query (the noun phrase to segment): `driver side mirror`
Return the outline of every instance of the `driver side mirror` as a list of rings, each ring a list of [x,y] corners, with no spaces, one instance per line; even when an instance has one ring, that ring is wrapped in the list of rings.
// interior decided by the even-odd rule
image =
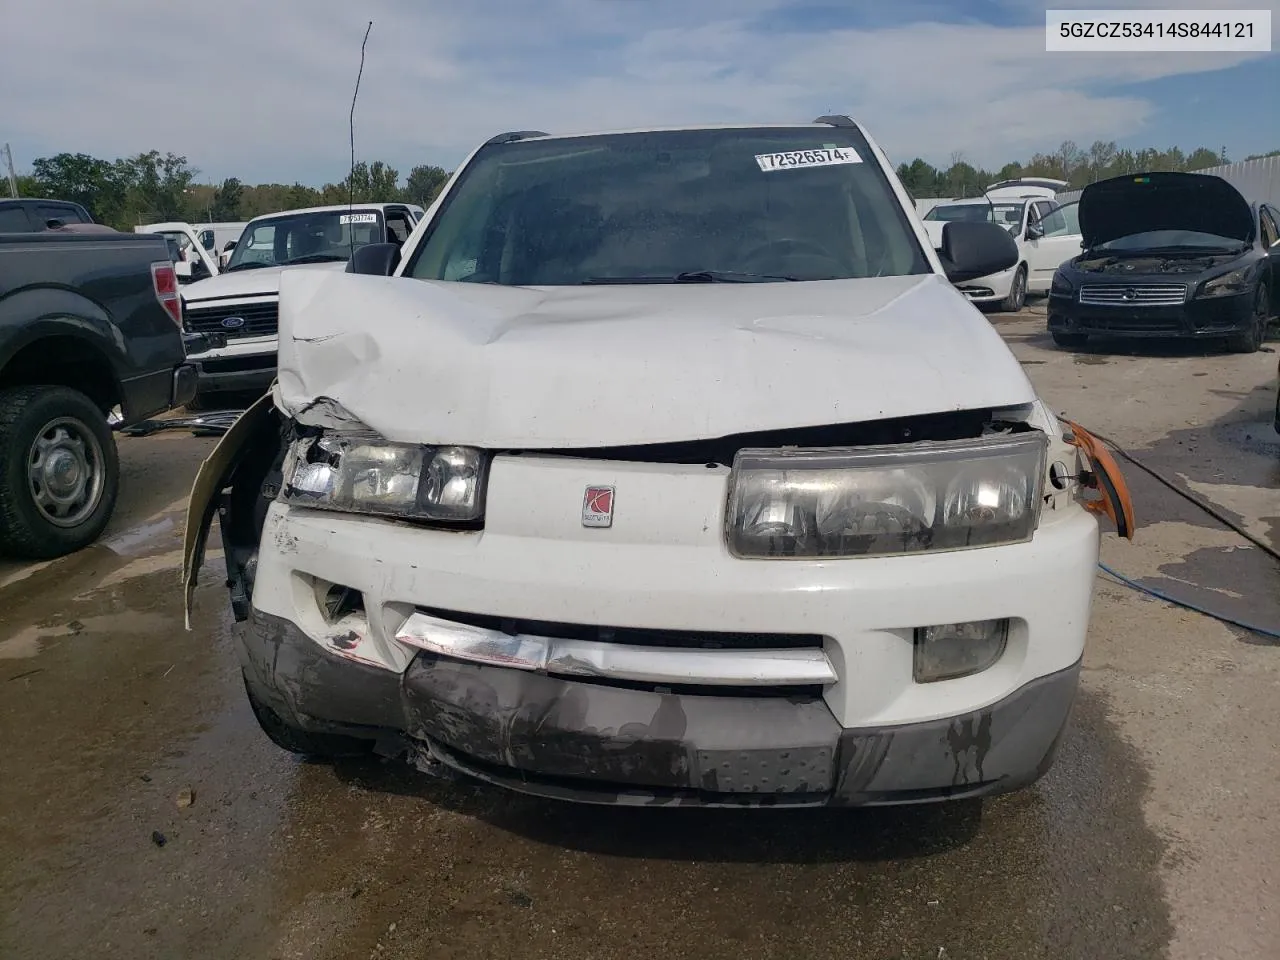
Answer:
[[[346,272],[374,276],[391,276],[400,262],[400,247],[394,243],[372,243],[357,248],[347,265]]]
[[[1026,235],[1028,239],[1034,240],[1042,238],[1045,232],[1042,222],[1028,224]]]
[[[1013,237],[1002,225],[992,222],[949,221],[943,226],[941,243],[938,252],[948,279],[953,283],[965,282],[1009,269],[1019,262],[1019,250]]]

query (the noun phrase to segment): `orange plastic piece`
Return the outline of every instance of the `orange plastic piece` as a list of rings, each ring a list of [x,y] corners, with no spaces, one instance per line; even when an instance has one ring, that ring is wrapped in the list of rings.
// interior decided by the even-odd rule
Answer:
[[[1068,441],[1082,450],[1091,462],[1093,480],[1086,485],[1102,494],[1100,499],[1083,500],[1083,506],[1092,512],[1109,517],[1114,524],[1119,536],[1132,541],[1136,527],[1133,508],[1129,491],[1117,462],[1105,445],[1081,426],[1069,420],[1064,420],[1071,430],[1072,438]]]

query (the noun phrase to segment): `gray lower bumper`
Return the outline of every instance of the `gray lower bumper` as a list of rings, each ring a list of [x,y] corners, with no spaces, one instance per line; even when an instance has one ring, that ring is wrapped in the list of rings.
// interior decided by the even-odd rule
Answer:
[[[1004,700],[969,715],[895,727],[842,729],[821,698],[683,695],[571,681],[521,671],[453,662],[422,653],[402,676],[345,660],[320,648],[288,622],[255,612],[240,632],[240,657],[253,691],[288,721],[309,731],[346,733],[399,744],[420,764],[431,763],[522,792],[577,801],[613,804],[723,806],[839,806],[929,802],[1006,793],[1031,784],[1049,769],[1068,720],[1078,682],[1079,664],[1028,684]]]

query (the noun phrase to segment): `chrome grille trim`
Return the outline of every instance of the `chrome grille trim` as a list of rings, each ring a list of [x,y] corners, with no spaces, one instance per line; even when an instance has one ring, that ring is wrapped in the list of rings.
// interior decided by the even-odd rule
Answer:
[[[1170,306],[1181,305],[1186,302],[1188,288],[1186,284],[1163,284],[1129,285],[1115,284],[1113,285],[1087,285],[1082,287],[1079,294],[1079,303],[1106,306]]]

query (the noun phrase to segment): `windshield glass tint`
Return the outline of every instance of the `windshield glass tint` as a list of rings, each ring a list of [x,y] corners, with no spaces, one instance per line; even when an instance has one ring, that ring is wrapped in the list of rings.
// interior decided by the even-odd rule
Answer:
[[[1099,250],[1120,252],[1127,251],[1142,251],[1154,248],[1235,249],[1241,246],[1241,241],[1237,239],[1203,232],[1180,230],[1161,230],[1144,232],[1128,235],[1099,245],[1094,249]]]
[[[451,192],[405,275],[425,279],[520,285],[566,285],[613,280],[668,281],[687,271],[704,271],[761,278],[831,279],[922,274],[930,269],[898,200],[860,133],[847,129],[770,128],[655,132],[520,142],[487,146],[472,160]]]
[[[382,218],[379,211],[357,209],[353,211],[337,210],[287,216],[258,221],[247,227],[228,263],[228,269],[234,269],[241,264],[283,265],[303,259],[310,261],[324,259],[346,261],[350,256],[353,248],[382,240]]]

